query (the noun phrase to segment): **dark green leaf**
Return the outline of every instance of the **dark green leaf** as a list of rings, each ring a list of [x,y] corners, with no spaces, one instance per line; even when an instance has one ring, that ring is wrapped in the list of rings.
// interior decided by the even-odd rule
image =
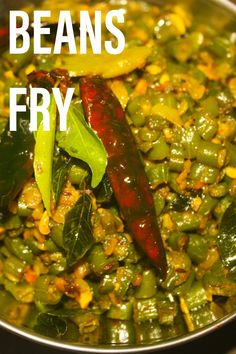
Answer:
[[[67,330],[67,322],[63,319],[56,316],[51,315],[44,313],[40,313],[37,318],[37,323],[34,327],[34,330],[39,333],[48,337],[48,336],[53,337],[59,338],[65,334]]]
[[[69,172],[71,165],[71,158],[64,155],[62,153],[59,148],[56,148],[56,151],[54,157],[52,172],[52,185],[54,197],[55,205],[57,208],[61,193],[63,188]]]
[[[29,177],[33,172],[33,153],[35,141],[34,140],[33,134],[29,129],[29,111],[25,112],[20,112],[17,116],[17,132],[10,132],[8,124],[0,138],[0,209],[5,209],[10,201],[15,198]]]
[[[94,189],[101,181],[106,169],[107,163],[107,154],[105,149],[101,141],[95,133],[89,126],[86,122],[82,110],[81,105],[76,105],[72,103],[68,111],[67,118],[67,128],[66,132],[60,131],[57,133],[57,137],[58,145],[64,150],[71,156],[86,162],[89,166],[92,172],[92,180],[91,184]]]
[[[92,198],[88,194],[84,193],[80,198],[75,205],[67,214],[65,219],[65,223],[63,231],[63,239],[64,247],[67,252],[67,262],[69,266],[74,264],[85,255],[86,252],[90,249],[93,244],[94,240],[92,232],[91,215],[92,217]]]
[[[105,175],[102,180],[98,187],[97,187],[95,192],[96,198],[98,203],[108,203],[112,200],[113,194],[113,190],[110,183],[108,178],[106,174]]]
[[[222,260],[222,261],[226,267],[233,268],[236,264],[236,206],[233,202],[228,208],[224,214],[221,223],[218,237],[217,238],[217,242]]]

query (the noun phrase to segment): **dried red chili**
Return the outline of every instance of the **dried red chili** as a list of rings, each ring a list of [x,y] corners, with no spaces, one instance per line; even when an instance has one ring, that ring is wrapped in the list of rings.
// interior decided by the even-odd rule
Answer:
[[[154,203],[142,162],[129,126],[126,120],[124,112],[118,100],[114,95],[104,80],[98,77],[85,77],[80,79],[80,84],[81,96],[86,116],[89,123],[101,139],[108,153],[108,162],[107,173],[114,191],[115,196],[127,225],[128,229],[135,240],[153,263],[160,271],[164,278],[166,274],[166,261],[165,252],[155,212]]]

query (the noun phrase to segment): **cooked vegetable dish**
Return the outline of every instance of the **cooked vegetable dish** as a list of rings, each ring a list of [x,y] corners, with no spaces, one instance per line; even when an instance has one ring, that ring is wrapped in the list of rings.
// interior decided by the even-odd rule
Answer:
[[[65,43],[61,54],[33,54],[33,49],[22,55],[14,55],[4,48],[6,33],[2,27],[0,43],[3,52],[0,63],[0,316],[16,326],[25,326],[43,335],[84,344],[119,344],[148,343],[182,335],[208,325],[236,310],[236,35],[226,27],[218,31],[211,26],[196,20],[193,13],[182,5],[149,5],[145,2],[127,1],[117,2],[45,1],[40,4],[40,10],[52,10],[51,35],[43,37],[43,46],[52,46],[59,10],[70,9],[73,17],[75,33],[79,28],[78,15],[80,10],[88,10],[93,19],[95,10],[125,9],[125,23],[117,25],[125,35],[127,45],[121,54],[113,55],[104,52],[96,56],[90,48],[87,54],[69,54]],[[59,87],[64,98],[68,88],[74,87],[74,95],[67,114],[67,128],[64,132],[59,129],[57,108],[54,97],[50,95],[50,131],[44,131],[42,117],[38,114],[38,130],[32,133],[29,122],[30,109],[17,113],[17,132],[9,132],[9,87],[42,87],[52,93],[53,88]],[[116,41],[103,25],[102,39]],[[23,10],[30,14],[36,9],[33,5]],[[79,30],[75,44],[80,45]],[[27,102],[27,98],[22,96],[18,102]]]

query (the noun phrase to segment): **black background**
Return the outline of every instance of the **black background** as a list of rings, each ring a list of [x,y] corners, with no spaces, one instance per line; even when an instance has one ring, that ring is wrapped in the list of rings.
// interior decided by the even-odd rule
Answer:
[[[193,342],[183,345],[177,347],[173,349],[162,351],[162,353],[167,354],[236,354],[236,320],[220,329],[218,329],[212,333],[208,335],[198,339]],[[20,337],[10,333],[0,328],[0,354],[62,354],[66,352],[58,349],[53,349],[39,344],[33,343]]]

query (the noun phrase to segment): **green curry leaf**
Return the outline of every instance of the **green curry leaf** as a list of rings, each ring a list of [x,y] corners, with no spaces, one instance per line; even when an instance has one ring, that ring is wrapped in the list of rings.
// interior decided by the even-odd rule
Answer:
[[[9,124],[5,125],[5,129],[0,136],[0,210],[6,212],[9,202],[15,198],[33,172],[33,161],[32,157],[35,143],[33,135],[29,128],[29,109],[25,112],[19,112],[17,115],[17,131],[13,132],[9,132]]]
[[[52,178],[52,170],[54,147],[55,140],[56,120],[56,104],[53,95],[51,95],[50,100],[49,110],[50,120],[50,131],[44,131],[43,121],[41,121],[37,132],[35,145],[34,156],[34,168],[35,178],[38,186],[41,193],[42,197],[45,207],[50,215],[51,188]]]
[[[55,207],[59,206],[58,205],[62,190],[64,186],[69,173],[69,171],[71,167],[71,158],[66,156],[62,152],[58,147],[56,147],[54,155],[52,173],[52,186],[54,197]]]
[[[92,215],[92,198],[88,194],[84,193],[77,202],[74,206],[66,215],[64,227],[63,232],[63,239],[64,247],[67,253],[67,262],[69,266],[71,266],[84,256],[86,252],[90,249],[94,242],[92,231],[91,217]]]
[[[97,188],[96,187],[95,194],[97,202],[101,204],[106,203],[110,203],[114,194],[108,176],[105,174],[101,182]]]
[[[81,105],[76,105],[72,103],[68,111],[67,118],[67,131],[58,131],[57,136],[58,145],[64,150],[71,156],[80,159],[88,164],[92,172],[92,180],[91,184],[94,189],[101,181],[106,169],[107,163],[107,154],[105,149],[101,141],[95,133],[89,126],[86,122],[83,114]]]
[[[66,333],[67,329],[67,322],[63,319],[56,316],[51,315],[44,313],[40,313],[37,318],[37,322],[35,326],[34,325],[34,330],[38,333],[39,333],[45,336],[49,336],[55,338],[59,338],[63,336]]]
[[[222,261],[226,267],[233,268],[236,264],[236,221],[235,223],[236,217],[236,206],[233,202],[228,208],[224,214],[221,223],[218,237],[217,238],[217,242],[222,260]]]

